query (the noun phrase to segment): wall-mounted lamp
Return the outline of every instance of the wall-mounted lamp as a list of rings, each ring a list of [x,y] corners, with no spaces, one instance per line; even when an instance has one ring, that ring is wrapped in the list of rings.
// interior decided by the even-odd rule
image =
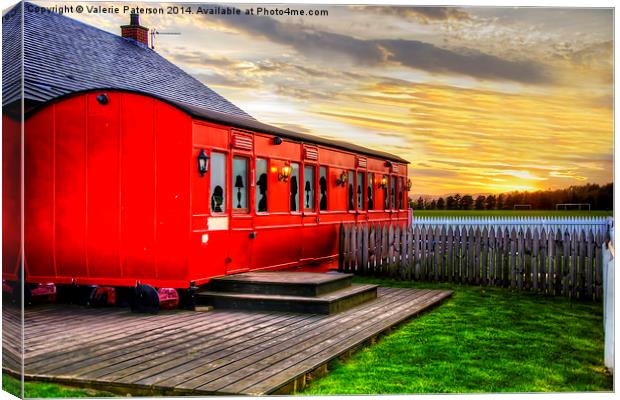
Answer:
[[[408,179],[406,183],[406,190],[409,191],[410,191],[412,187],[412,183],[411,179]]]
[[[343,187],[346,185],[347,179],[348,178],[346,172],[343,171],[340,175],[340,177],[336,180],[336,184]]]
[[[107,105],[109,101],[107,94],[103,93],[101,94],[99,94],[96,98],[98,102],[102,105]]]
[[[384,176],[380,181],[378,185],[378,187],[379,189],[383,189],[387,188],[387,178]]]
[[[281,137],[274,137],[273,141],[274,145],[278,145],[282,144],[283,141]]]
[[[205,177],[203,176],[208,172],[209,162],[209,158],[206,153],[204,149],[201,149],[197,157],[198,172],[199,172],[201,177]]]
[[[389,161],[385,161],[385,166],[389,168],[392,167],[392,163]]]
[[[278,176],[278,180],[281,181],[287,182],[290,176],[291,170],[291,169],[290,165],[283,165],[280,170],[280,172]]]

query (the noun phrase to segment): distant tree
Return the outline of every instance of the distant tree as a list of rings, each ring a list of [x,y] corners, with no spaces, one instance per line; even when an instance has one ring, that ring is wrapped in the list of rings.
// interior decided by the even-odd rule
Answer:
[[[480,195],[476,197],[475,202],[475,209],[478,210],[484,210],[485,208],[485,204],[486,198],[484,195]]]
[[[455,208],[453,209],[460,210],[461,208],[461,196],[458,194],[457,193],[454,197],[455,204]]]
[[[434,198],[430,203],[429,208],[432,210],[436,210],[437,208],[437,202]]]
[[[445,208],[445,200],[441,197],[440,196],[437,200],[437,209],[442,210],[446,209]]]
[[[425,204],[424,199],[420,196],[416,202],[416,206],[415,209],[422,210],[426,209],[425,208]]]
[[[469,195],[465,195],[461,198],[460,202],[460,206],[459,209],[464,210],[471,210],[473,206],[474,202],[473,196]]]
[[[486,199],[486,209],[489,210],[494,210],[496,206],[496,202],[497,202],[496,196],[491,194],[492,195],[487,196]]]
[[[505,209],[505,196],[504,194],[500,194],[497,198],[497,204],[496,208],[497,210],[501,210]]]
[[[446,209],[449,210],[455,210],[456,208],[456,201],[454,197],[452,196],[448,196],[446,200]]]
[[[412,198],[408,197],[407,202],[408,200],[408,207],[412,209],[416,208],[415,207],[415,204]]]

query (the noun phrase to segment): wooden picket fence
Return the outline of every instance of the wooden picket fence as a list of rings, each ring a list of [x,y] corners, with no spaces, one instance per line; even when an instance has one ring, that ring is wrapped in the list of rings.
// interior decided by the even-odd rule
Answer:
[[[598,230],[553,230],[549,232],[544,228],[514,228],[442,226],[431,227],[390,224],[342,224],[340,228],[339,249],[339,271],[364,275],[389,276],[407,280],[445,282],[504,287],[583,299],[602,299],[602,246],[609,235]]]

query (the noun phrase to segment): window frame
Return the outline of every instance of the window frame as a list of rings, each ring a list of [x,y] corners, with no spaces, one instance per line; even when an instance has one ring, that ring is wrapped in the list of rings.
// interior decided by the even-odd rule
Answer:
[[[356,211],[357,205],[356,189],[357,181],[356,182],[357,175],[357,171],[350,169],[345,169],[347,175],[346,198],[345,197],[346,204],[346,208],[347,212],[353,213]],[[349,198],[351,194],[352,191],[353,201],[353,208],[349,208]],[[353,179],[350,179],[352,175]]]
[[[367,171],[364,169],[357,169],[355,175],[356,180],[355,189],[355,196],[356,194],[355,203],[355,209],[357,212],[361,212],[365,213],[367,210],[367,192],[368,180]],[[361,205],[362,205],[361,209],[359,208],[358,197],[358,174],[361,174],[362,178],[361,193]]]
[[[251,181],[253,182],[254,178],[250,179],[251,171],[250,163],[251,163],[252,156],[247,154],[234,152],[231,156],[230,165],[231,188],[230,195],[230,209],[232,214],[243,215],[250,214],[252,208],[251,197],[255,194],[252,189]],[[245,177],[246,189],[246,208],[240,208],[234,207],[234,201],[236,200],[234,190],[234,183],[235,178],[234,173],[234,162],[235,158],[241,158],[246,160],[246,173]]]
[[[291,170],[291,174],[287,182],[288,202],[289,205],[288,210],[291,215],[301,215],[303,212],[303,200],[301,194],[301,186],[300,184],[303,180],[303,163],[298,160],[288,160]],[[293,164],[296,164],[298,168],[298,172],[297,176],[298,180],[297,185],[298,185],[297,200],[297,210],[295,211],[291,210],[290,203],[291,187],[291,183],[293,175]]]
[[[329,201],[329,180],[330,168],[326,165],[318,165],[318,169],[319,173],[317,177],[318,179],[318,184],[315,188],[315,194],[317,198],[319,206],[318,207],[318,212],[330,212]],[[325,172],[325,209],[321,209],[321,203],[320,182],[322,177],[321,172],[323,169]]]
[[[316,214],[318,211],[318,202],[317,204],[318,197],[316,191],[318,178],[317,169],[317,163],[303,162],[301,165],[302,173],[301,173],[303,185],[300,186],[302,196],[300,196],[301,208],[301,212],[304,214]],[[306,167],[311,167],[313,170],[313,186],[314,198],[312,199],[313,207],[312,209],[307,209],[305,206],[305,193],[306,171]]]
[[[210,158],[210,163],[208,175],[209,182],[208,201],[208,208],[210,215],[219,216],[223,216],[228,214],[228,197],[227,193],[228,173],[228,157],[230,153],[227,151],[219,149],[209,149],[207,153]],[[224,156],[223,171],[224,169],[224,176],[223,183],[224,181],[223,196],[224,198],[222,203],[223,211],[214,211],[212,206],[213,178],[213,173],[214,169],[213,166],[214,154],[219,154]]]
[[[376,211],[376,187],[377,189],[376,180],[376,173],[371,171],[367,171],[365,175],[366,175],[366,185],[365,194],[366,192],[365,201],[365,209],[369,212]],[[368,188],[371,188],[373,193],[372,202],[372,207],[369,207],[370,201],[370,196]]]
[[[269,214],[270,207],[269,206],[269,176],[271,159],[266,157],[256,156],[254,159],[254,175],[253,179],[254,185],[252,185],[254,189],[253,200],[254,198],[254,205],[253,210],[256,215],[265,215]],[[259,179],[258,174],[258,160],[264,160],[266,165],[266,170],[265,168],[267,190],[266,197],[266,211],[259,211],[258,208],[257,193],[259,193],[259,188],[257,180]]]

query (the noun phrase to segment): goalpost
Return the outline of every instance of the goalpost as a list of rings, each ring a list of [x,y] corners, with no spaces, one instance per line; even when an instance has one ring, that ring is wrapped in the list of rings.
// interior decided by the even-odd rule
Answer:
[[[571,210],[569,209],[578,210],[582,210],[582,207],[588,211],[591,211],[591,204],[589,203],[559,203],[557,204],[556,205],[556,211],[561,210]]]
[[[532,205],[530,204],[515,204],[513,207],[514,210],[518,210],[522,209],[526,210],[530,210],[532,209]]]

